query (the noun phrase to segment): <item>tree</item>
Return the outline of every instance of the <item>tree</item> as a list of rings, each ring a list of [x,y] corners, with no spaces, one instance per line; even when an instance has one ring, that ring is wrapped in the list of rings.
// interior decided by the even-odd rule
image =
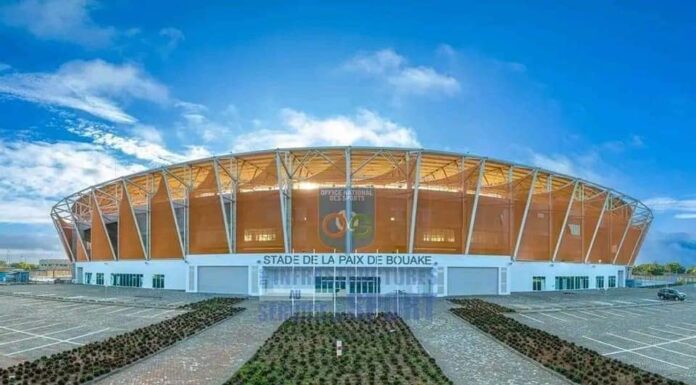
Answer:
[[[27,270],[29,271],[38,269],[38,265],[33,264],[25,262],[17,262],[19,263],[14,263],[10,264],[10,267],[18,269]]]
[[[695,266],[691,268],[686,272],[691,275],[696,275],[696,266]]]
[[[677,262],[670,262],[665,265],[664,268],[666,272],[674,274],[681,274],[685,273],[686,270],[684,266]]]
[[[664,275],[665,269],[663,266],[656,263],[649,263],[645,264],[638,265],[633,268],[633,274],[638,275]]]

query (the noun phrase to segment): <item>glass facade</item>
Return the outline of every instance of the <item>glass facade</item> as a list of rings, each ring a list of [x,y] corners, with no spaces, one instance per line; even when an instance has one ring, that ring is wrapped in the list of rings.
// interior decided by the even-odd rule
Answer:
[[[572,290],[589,289],[589,276],[557,276],[555,279],[555,290]]]
[[[111,286],[132,287],[142,287],[143,281],[143,274],[111,274]]]
[[[545,290],[545,285],[546,277],[542,276],[534,276],[532,280],[532,287],[533,291],[541,291]]]
[[[596,288],[598,289],[602,289],[605,287],[604,284],[605,283],[604,276],[597,276],[596,279]]]
[[[583,181],[529,167],[472,156],[414,149],[362,148],[309,148],[224,156],[163,168],[123,178],[68,197],[55,206],[52,215],[67,255],[72,261],[183,259],[184,255],[244,253],[334,252],[501,255],[512,256],[521,261],[548,261],[632,265],[652,218],[650,211],[639,202]]]
[[[154,274],[152,280],[152,287],[158,289],[163,289],[165,286],[165,276],[162,274]]]

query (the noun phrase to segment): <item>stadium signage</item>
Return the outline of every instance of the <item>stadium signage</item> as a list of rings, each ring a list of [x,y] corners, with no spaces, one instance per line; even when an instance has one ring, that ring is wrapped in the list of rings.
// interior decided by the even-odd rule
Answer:
[[[433,258],[429,255],[392,255],[370,254],[272,254],[263,256],[262,264],[268,266],[290,266],[294,265],[299,266],[352,266],[356,265],[371,266],[427,266],[429,267],[433,265]]]

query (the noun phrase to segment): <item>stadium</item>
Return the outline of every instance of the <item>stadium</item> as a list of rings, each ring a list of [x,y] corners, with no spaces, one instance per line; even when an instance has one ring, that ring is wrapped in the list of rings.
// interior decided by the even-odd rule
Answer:
[[[190,292],[288,296],[298,293],[317,295],[393,293],[397,292],[443,296],[464,295],[496,295],[514,292],[590,289],[622,287],[653,219],[651,211],[636,199],[585,180],[533,167],[473,155],[418,149],[353,147],[320,147],[271,150],[218,156],[154,169],[88,187],[59,201],[50,213],[68,258],[75,263],[77,283],[167,289]]]

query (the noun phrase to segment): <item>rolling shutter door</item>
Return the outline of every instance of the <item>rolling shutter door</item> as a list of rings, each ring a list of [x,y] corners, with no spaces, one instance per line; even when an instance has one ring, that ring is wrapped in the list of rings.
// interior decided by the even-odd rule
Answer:
[[[198,266],[198,292],[203,293],[238,294],[248,295],[248,267],[244,266]]]
[[[448,290],[448,296],[465,295],[498,295],[498,268],[482,267],[478,268],[470,267],[450,267],[448,270],[447,284]]]

